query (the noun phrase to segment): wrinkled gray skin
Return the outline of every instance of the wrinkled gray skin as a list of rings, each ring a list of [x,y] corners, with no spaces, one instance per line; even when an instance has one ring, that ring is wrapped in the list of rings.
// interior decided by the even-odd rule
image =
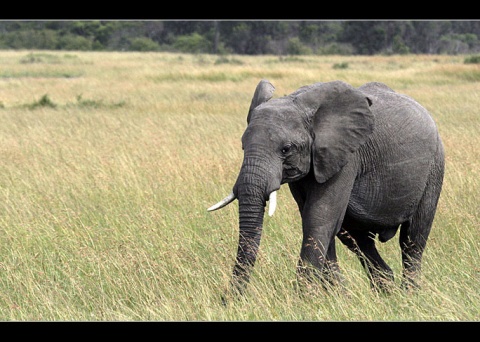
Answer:
[[[278,190],[283,183],[287,183],[301,213],[303,236],[297,272],[298,278],[304,280],[321,279],[324,284],[334,284],[341,280],[335,248],[335,236],[358,256],[368,275],[373,288],[386,290],[393,281],[393,272],[378,253],[375,244],[375,236],[383,243],[392,238],[400,227],[399,239],[403,268],[403,285],[408,288],[417,287],[416,279],[420,270],[422,256],[430,232],[443,182],[444,170],[444,149],[435,124],[427,110],[409,97],[395,92],[384,84],[374,82],[355,88],[341,81],[318,83],[303,87],[288,96],[272,99],[274,88],[268,80],[262,80],[256,88],[247,119],[248,125],[242,137],[244,157],[240,172],[232,191],[239,202],[239,237],[238,250],[231,283],[237,294],[244,292],[257,256],[262,230],[265,206],[271,192]]]

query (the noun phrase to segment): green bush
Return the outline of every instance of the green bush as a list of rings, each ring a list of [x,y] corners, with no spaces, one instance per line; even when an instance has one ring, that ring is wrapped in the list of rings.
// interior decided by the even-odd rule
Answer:
[[[393,40],[393,53],[398,54],[406,54],[410,53],[410,49],[409,48],[405,43],[400,35],[396,35]]]
[[[322,47],[318,48],[316,53],[319,55],[350,55],[354,54],[354,49],[352,45],[351,44],[347,44],[332,42],[334,43],[329,43],[322,46]]]
[[[122,107],[126,104],[125,101],[121,101],[114,103],[107,104],[102,101],[103,100],[98,100],[84,99],[80,93],[76,98],[77,102],[76,103],[77,106],[83,108],[96,108],[94,109],[103,108],[118,108]]]
[[[312,49],[302,43],[298,37],[295,37],[288,40],[286,52],[290,55],[307,55],[312,54]]]
[[[336,63],[333,65],[333,69],[346,69],[350,66],[349,65],[347,62],[344,62],[340,63]]]
[[[136,38],[132,39],[130,45],[129,50],[134,51],[156,51],[160,50],[160,47],[158,43],[149,38],[145,37],[138,37],[140,38]]]
[[[212,49],[212,44],[208,39],[198,33],[194,33],[190,35],[185,35],[177,37],[173,43],[173,48],[179,52],[188,53],[209,53]]]
[[[87,51],[92,50],[93,46],[91,40],[82,36],[70,34],[68,34],[63,36],[58,39],[57,47],[61,50],[74,50]]]
[[[58,32],[51,30],[26,30],[22,31],[15,31],[3,33],[1,38],[2,42],[1,46],[11,49],[46,49],[53,50],[57,48]]]
[[[46,93],[45,96],[44,94],[40,99],[40,100],[34,102],[31,104],[25,106],[30,109],[35,109],[41,107],[46,107],[55,108],[57,105],[51,101],[51,100]]]
[[[464,64],[480,64],[480,55],[475,55],[467,57],[464,60]]]

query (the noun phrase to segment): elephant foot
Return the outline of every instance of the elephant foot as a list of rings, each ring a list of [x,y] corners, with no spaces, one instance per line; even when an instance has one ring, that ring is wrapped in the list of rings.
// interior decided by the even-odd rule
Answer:
[[[386,294],[390,294],[395,290],[396,286],[393,280],[382,278],[383,279],[378,279],[374,281],[371,281],[370,284],[372,290],[377,293]]]
[[[401,286],[402,290],[409,292],[414,292],[420,289],[421,287],[415,280],[407,278],[403,278]]]
[[[232,290],[226,290],[221,296],[220,298],[222,306],[226,307],[229,303],[237,301],[241,296],[241,294],[237,292],[233,292]]]
[[[322,292],[323,293],[329,293],[345,290],[344,285],[344,278],[336,263],[325,265],[322,270],[318,270],[315,266],[309,265],[305,266],[301,261],[297,267],[297,280],[295,284],[295,290],[301,294]]]
[[[247,288],[248,283],[248,279],[243,278],[234,276],[230,282],[230,284],[229,288],[225,290],[221,296],[221,301],[223,305],[227,305],[227,303],[238,299],[244,296],[244,294]]]
[[[294,285],[294,291],[298,294],[300,298],[307,298],[313,296],[315,296],[319,294],[324,295],[327,293],[326,287],[322,283],[318,281],[311,281],[304,278],[297,277],[297,279]]]
[[[393,291],[396,287],[393,272],[384,272],[378,271],[377,273],[370,278],[370,285],[373,291],[378,292],[376,293],[389,294],[393,292]]]
[[[419,283],[417,282],[418,274],[419,274],[418,270],[414,271],[403,270],[403,277],[402,281],[401,288],[406,291],[416,291],[420,289],[421,287]]]

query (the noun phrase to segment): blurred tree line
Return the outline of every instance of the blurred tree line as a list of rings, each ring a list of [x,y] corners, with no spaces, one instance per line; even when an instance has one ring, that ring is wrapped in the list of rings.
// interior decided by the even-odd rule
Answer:
[[[88,50],[105,51],[161,51],[195,53],[258,55],[264,54],[285,55],[325,54],[358,55],[391,54],[459,54],[476,53],[480,51],[480,21],[470,20],[415,20],[343,21],[259,20],[194,20],[190,21],[168,20],[143,20],[29,21],[16,21],[6,20],[0,22],[0,49]]]

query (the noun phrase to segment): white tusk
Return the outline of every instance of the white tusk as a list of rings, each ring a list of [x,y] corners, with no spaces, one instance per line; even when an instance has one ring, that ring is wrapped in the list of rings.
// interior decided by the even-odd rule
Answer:
[[[219,202],[217,204],[213,205],[206,210],[209,211],[213,211],[221,208],[227,205],[233,201],[234,201],[236,197],[235,196],[233,192],[232,191],[229,195]]]
[[[274,213],[276,209],[277,199],[277,191],[274,191],[270,194],[269,199],[269,207],[268,214],[270,217],[273,216]]]

